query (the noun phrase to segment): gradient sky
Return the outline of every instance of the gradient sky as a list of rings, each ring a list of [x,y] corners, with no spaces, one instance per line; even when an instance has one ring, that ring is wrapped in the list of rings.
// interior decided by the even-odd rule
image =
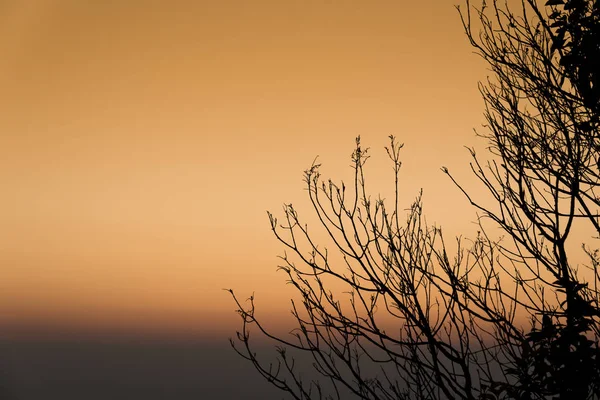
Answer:
[[[271,234],[265,210],[280,211],[282,202],[293,202],[304,216],[310,211],[303,189],[302,172],[318,154],[326,177],[350,178],[349,159],[357,134],[373,152],[368,169],[373,195],[391,188],[391,170],[383,150],[391,133],[404,143],[403,200],[407,207],[422,186],[428,219],[445,227],[450,236],[473,229],[474,213],[439,168],[444,164],[469,183],[467,151],[462,146],[478,143],[472,130],[482,124],[482,105],[476,85],[488,72],[468,44],[452,1],[342,1],[338,0],[274,1],[152,1],[8,0],[0,3],[0,180],[3,194],[0,198],[0,321],[5,333],[31,334],[48,331],[167,334],[223,341],[238,326],[233,303],[223,288],[234,288],[243,298],[255,292],[260,309],[274,318],[287,313],[291,289],[276,268],[281,248]]]

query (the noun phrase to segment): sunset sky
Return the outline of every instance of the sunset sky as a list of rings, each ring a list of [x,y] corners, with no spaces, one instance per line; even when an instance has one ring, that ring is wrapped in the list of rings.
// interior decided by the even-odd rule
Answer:
[[[45,335],[54,332],[197,338],[221,344],[233,335],[238,323],[233,302],[223,288],[232,288],[243,298],[255,293],[259,310],[275,321],[287,314],[291,288],[276,269],[282,249],[271,233],[265,210],[280,213],[282,203],[291,201],[303,216],[311,214],[302,182],[302,172],[318,154],[325,178],[350,178],[349,158],[357,134],[373,151],[367,170],[372,194],[389,191],[393,180],[383,147],[392,133],[403,143],[402,203],[407,207],[422,187],[428,221],[442,225],[449,236],[473,232],[475,214],[439,167],[446,166],[469,185],[467,145],[481,144],[472,131],[484,122],[477,81],[487,77],[485,66],[469,46],[452,0],[411,1],[298,0],[274,1],[151,1],[11,0],[0,2],[0,180],[3,189],[0,198],[0,322],[3,336]]]
[[[476,143],[472,130],[480,125],[482,105],[477,92],[477,79],[486,76],[485,68],[469,47],[452,2],[344,1],[221,1],[217,2],[151,1],[92,2],[36,0],[3,2],[0,11],[1,162],[0,171],[4,194],[0,199],[0,261],[3,277],[0,284],[0,317],[3,324],[21,327],[47,324],[121,330],[171,329],[196,335],[216,335],[227,331],[236,322],[232,304],[223,287],[262,299],[289,298],[283,275],[275,273],[280,248],[270,232],[265,210],[280,211],[283,202],[293,202],[306,215],[310,210],[302,187],[302,172],[319,154],[325,176],[349,178],[349,157],[358,134],[373,151],[369,180],[374,194],[391,187],[391,176],[383,148],[390,133],[405,143],[403,176],[406,207],[422,186],[428,218],[457,233],[474,220],[464,200],[439,169],[444,164],[468,178],[465,145]]]

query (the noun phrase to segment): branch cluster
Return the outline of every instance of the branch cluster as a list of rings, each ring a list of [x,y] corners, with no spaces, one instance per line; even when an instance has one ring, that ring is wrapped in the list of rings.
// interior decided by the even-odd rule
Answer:
[[[291,204],[285,205],[283,222],[268,213],[273,233],[286,248],[280,268],[299,296],[291,305],[297,328],[286,338],[271,333],[256,316],[253,297],[247,307],[231,291],[244,324],[232,346],[268,380],[297,399],[342,399],[352,395],[361,399],[577,399],[600,398],[600,369],[599,250],[577,243],[588,264],[577,263],[573,243],[586,231],[600,238],[600,170],[599,1],[586,0],[549,0],[543,8],[534,0],[522,0],[517,12],[495,0],[476,9],[467,1],[465,13],[459,9],[465,33],[478,53],[489,64],[493,77],[479,87],[485,103],[485,134],[478,134],[488,141],[489,157],[482,161],[471,148],[471,170],[494,201],[483,203],[465,189],[446,168],[442,168],[480,214],[480,230],[473,240],[457,238],[454,256],[450,257],[440,227],[427,225],[420,193],[408,210],[399,209],[401,146],[392,135],[386,150],[394,170],[395,196],[391,203],[367,194],[364,167],[369,155],[358,138],[351,158],[354,176],[350,185],[321,180],[320,165],[314,162],[304,175],[308,198],[331,247],[322,246]],[[251,326],[277,344],[278,359],[267,363],[253,351],[250,341]],[[316,377],[306,379],[296,361],[299,354],[309,355]],[[481,221],[490,221],[505,233],[504,239],[491,238]],[[473,30],[473,21],[478,21],[478,32]]]

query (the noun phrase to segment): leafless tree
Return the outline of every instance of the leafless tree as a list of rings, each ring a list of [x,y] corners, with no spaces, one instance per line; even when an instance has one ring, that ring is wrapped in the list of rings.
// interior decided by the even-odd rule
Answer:
[[[273,233],[287,248],[281,268],[301,298],[291,306],[297,325],[288,338],[272,334],[256,316],[253,297],[246,306],[232,293],[244,325],[232,345],[245,358],[251,361],[263,376],[296,399],[347,398],[349,392],[362,399],[584,399],[600,397],[599,252],[595,245],[581,241],[599,239],[600,137],[599,133],[600,89],[598,81],[600,53],[600,2],[588,0],[550,0],[542,7],[534,0],[522,0],[515,9],[497,1],[474,8],[468,1],[460,16],[468,39],[490,67],[493,76],[479,86],[485,103],[486,131],[478,134],[487,141],[489,153],[483,162],[470,148],[472,171],[484,187],[489,199],[477,199],[446,168],[442,169],[478,211],[480,230],[473,240],[458,239],[451,257],[440,228],[426,224],[420,194],[407,212],[399,204],[400,145],[393,136],[387,149],[395,175],[395,198],[390,202],[368,196],[364,167],[369,155],[358,139],[352,156],[353,184],[321,182],[317,163],[304,172],[310,202],[329,239],[330,248],[318,244],[291,204],[284,206],[284,223],[269,213]],[[255,353],[248,338],[251,327],[277,343],[278,361],[265,361]],[[294,354],[308,353],[319,379],[303,379]],[[490,238],[491,227],[500,227],[505,237]]]

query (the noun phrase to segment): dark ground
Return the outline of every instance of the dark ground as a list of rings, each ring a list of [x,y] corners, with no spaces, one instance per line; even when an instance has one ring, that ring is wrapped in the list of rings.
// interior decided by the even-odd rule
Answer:
[[[0,340],[0,400],[141,400],[170,399],[177,400],[200,399],[204,400],[221,399],[282,399],[284,393],[272,387],[261,378],[251,365],[236,355],[223,337],[218,343],[193,343],[157,341],[81,339],[23,340]]]

